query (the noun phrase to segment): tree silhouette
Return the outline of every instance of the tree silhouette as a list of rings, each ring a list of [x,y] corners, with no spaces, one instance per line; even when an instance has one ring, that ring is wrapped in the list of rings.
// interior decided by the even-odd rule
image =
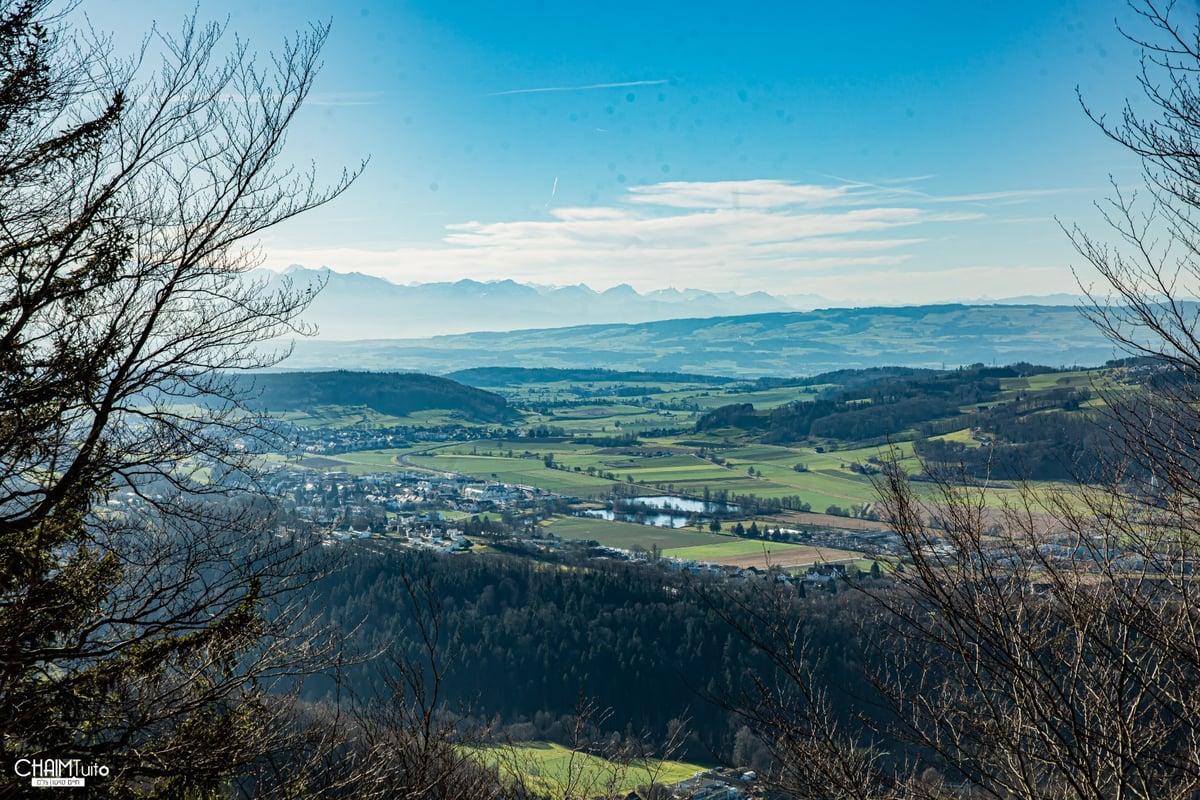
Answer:
[[[0,4],[0,758],[4,791],[22,791],[9,767],[17,757],[75,759],[107,765],[112,775],[98,791],[180,797],[213,790],[279,743],[285,709],[265,692],[275,680],[302,668],[313,644],[294,628],[287,592],[308,570],[301,548],[269,529],[254,456],[273,435],[263,418],[247,410],[229,374],[274,363],[287,351],[255,346],[302,330],[295,320],[312,293],[268,289],[243,275],[256,261],[246,238],[334,197],[350,184],[353,174],[322,190],[310,175],[277,165],[287,130],[311,86],[326,29],[318,26],[296,36],[262,66],[240,41],[230,44],[222,29],[188,20],[176,36],[156,32],[138,58],[120,60],[103,41],[77,32],[43,0]],[[157,72],[144,77],[150,46],[162,57]]]

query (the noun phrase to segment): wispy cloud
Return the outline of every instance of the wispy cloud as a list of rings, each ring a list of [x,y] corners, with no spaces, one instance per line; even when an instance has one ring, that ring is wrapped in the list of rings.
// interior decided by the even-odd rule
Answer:
[[[837,186],[820,186],[777,180],[755,180],[702,182],[663,182],[646,186],[636,186],[629,189],[629,201],[634,203],[688,209],[751,208],[766,209],[792,205],[823,206],[845,201],[858,187],[852,184]]]
[[[1036,189],[1034,190],[1017,190],[985,192],[929,198],[932,202],[947,203],[1020,204],[1038,198],[1065,194],[1075,190],[1069,189]]]
[[[642,80],[567,86],[553,86],[513,89],[488,93],[482,96],[491,97],[525,94],[557,92],[585,91],[633,87],[666,85],[670,81],[666,79],[657,79],[655,80]]]
[[[267,247],[270,266],[283,266],[295,262],[371,273],[402,282],[471,278],[486,280],[506,278],[548,284],[587,283],[599,289],[625,282],[643,290],[675,286],[744,291],[763,289],[776,293],[816,292],[829,297],[881,297],[892,302],[921,299],[917,291],[948,297],[988,294],[1002,297],[1014,284],[1014,274],[984,267],[962,268],[961,255],[952,252],[950,260],[930,262],[931,253],[952,251],[955,226],[998,221],[991,208],[1008,207],[1022,197],[1034,199],[1048,192],[979,192],[951,198],[928,196],[907,184],[845,183],[816,184],[779,180],[671,181],[629,188],[612,204],[550,208],[529,218],[507,221],[470,220],[446,224],[441,242],[384,251],[343,250],[323,252],[315,264],[312,256]],[[1064,266],[1047,267],[1048,258],[1019,282],[1059,292],[1071,278]]]

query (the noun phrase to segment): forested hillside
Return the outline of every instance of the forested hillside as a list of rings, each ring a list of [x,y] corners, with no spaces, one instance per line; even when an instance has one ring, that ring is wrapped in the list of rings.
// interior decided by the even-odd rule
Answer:
[[[1098,478],[1097,470],[1113,451],[1109,426],[1090,386],[1073,384],[1069,378],[1035,390],[1014,388],[1034,376],[1055,373],[1052,368],[1020,364],[997,368],[978,365],[954,371],[894,370],[839,371],[810,379],[810,385],[834,384],[812,401],[792,403],[768,410],[758,410],[748,403],[729,404],[704,414],[696,423],[697,432],[734,428],[767,443],[793,443],[803,441],[857,442],[913,441],[915,450],[931,465],[959,470],[975,477],[1049,479]],[[972,432],[969,441],[940,438],[963,429]]]
[[[578,368],[574,369],[505,367],[477,367],[448,373],[445,377],[473,386],[522,385],[532,383],[546,383],[560,381],[582,382],[649,381],[700,383],[716,385],[732,382],[733,379],[719,376],[670,372],[637,372],[597,368]]]
[[[738,696],[750,671],[769,676],[771,667],[725,617],[743,618],[751,607],[765,614],[777,596],[750,585],[711,584],[710,579],[667,572],[658,566],[623,562],[543,562],[499,555],[443,557],[411,551],[363,549],[346,559],[345,567],[315,585],[314,607],[351,634],[347,652],[382,652],[407,664],[422,664],[426,657],[408,587],[427,578],[438,607],[447,708],[463,710],[481,719],[498,719],[521,739],[565,739],[560,717],[573,712],[582,698],[611,711],[609,730],[645,732],[659,738],[673,721],[683,721],[691,732],[686,756],[708,760],[715,755],[734,761],[738,720],[713,700]],[[861,664],[862,595],[835,583],[806,595],[788,586],[784,596],[788,608],[806,619],[804,630],[811,647],[823,653],[818,669],[847,690],[835,700],[838,715],[848,720],[868,690]],[[348,669],[349,684],[362,692],[371,686],[376,666],[365,663]],[[316,694],[334,690],[326,683]]]
[[[366,406],[385,415],[404,416],[415,412],[433,409],[457,411],[466,419],[481,422],[504,422],[516,416],[505,399],[493,393],[440,377],[415,373],[340,371],[263,373],[240,378],[240,387],[252,396],[251,405],[273,411],[307,410],[320,406]]]

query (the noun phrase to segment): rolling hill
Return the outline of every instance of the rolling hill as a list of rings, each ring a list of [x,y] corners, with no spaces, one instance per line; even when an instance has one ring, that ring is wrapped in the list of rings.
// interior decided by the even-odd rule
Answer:
[[[506,422],[517,416],[502,396],[444,378],[423,374],[338,371],[270,373],[250,375],[239,378],[240,387],[252,396],[251,405],[274,412],[305,411],[324,406],[365,406],[385,415],[404,416],[416,412],[436,409],[456,412],[466,419],[478,422]]]
[[[422,371],[443,374],[476,367],[580,368],[695,373],[744,377],[806,375],[841,369],[893,365],[941,368],[977,363],[1004,364],[1022,361],[1055,365],[1097,365],[1117,356],[1111,344],[1074,308],[1036,305],[932,305],[928,306],[822,310],[674,320],[635,324],[608,324],[505,332],[484,332],[417,339],[385,339],[342,342],[311,340],[298,342],[287,367],[308,369],[352,366],[357,369]]]

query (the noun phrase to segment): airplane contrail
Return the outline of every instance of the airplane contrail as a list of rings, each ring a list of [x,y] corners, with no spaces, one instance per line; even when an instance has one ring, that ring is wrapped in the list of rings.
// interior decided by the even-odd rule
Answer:
[[[561,92],[583,90],[594,90],[603,89],[662,85],[670,82],[666,78],[657,80],[643,80],[623,82],[603,83],[573,86],[556,86],[516,89],[489,93],[482,95],[488,97],[547,92]]]

